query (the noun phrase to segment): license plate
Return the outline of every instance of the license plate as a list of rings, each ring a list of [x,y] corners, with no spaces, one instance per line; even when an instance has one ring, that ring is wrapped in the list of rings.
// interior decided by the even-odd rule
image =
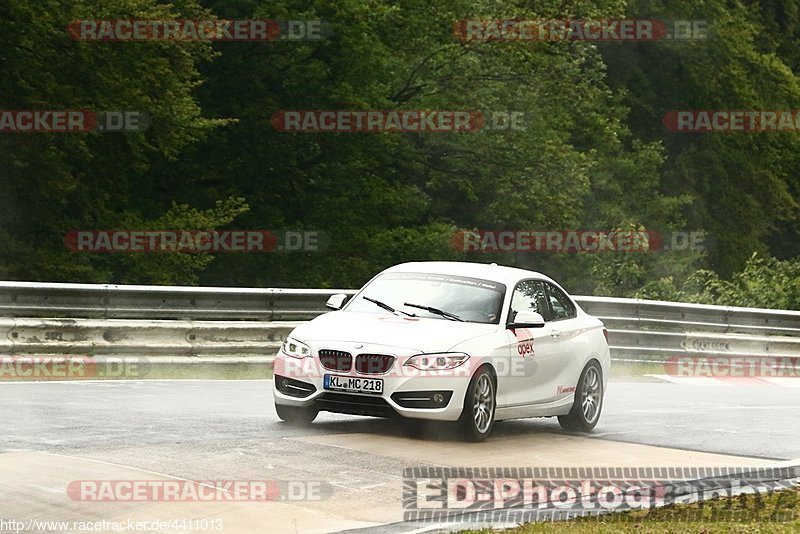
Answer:
[[[381,394],[383,391],[383,379],[377,379],[339,376],[335,375],[325,374],[323,380],[323,385],[324,389],[328,390],[352,392],[372,394]]]

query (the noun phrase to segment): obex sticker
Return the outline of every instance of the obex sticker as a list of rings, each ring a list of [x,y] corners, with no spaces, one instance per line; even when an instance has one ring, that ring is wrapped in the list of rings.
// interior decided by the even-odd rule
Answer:
[[[528,356],[532,356],[535,354],[534,347],[534,341],[532,332],[527,328],[518,328],[512,331],[517,340],[517,349],[518,355],[523,357]]]
[[[534,356],[534,351],[533,340],[529,340],[522,342],[518,343],[517,350],[520,356],[524,357],[527,355]]]

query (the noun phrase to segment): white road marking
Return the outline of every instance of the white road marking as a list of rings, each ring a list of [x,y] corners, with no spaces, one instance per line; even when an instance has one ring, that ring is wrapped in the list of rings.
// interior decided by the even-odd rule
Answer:
[[[431,531],[431,530],[438,529],[448,530],[452,527],[452,523],[439,523],[441,524],[436,524],[428,526],[423,527],[412,531],[405,532],[404,534],[418,534]]]
[[[734,410],[738,411],[743,410],[763,410],[786,409],[794,409],[798,408],[798,405],[775,405],[753,406],[735,405],[737,406],[721,406],[715,407],[715,410]]]
[[[715,377],[693,376],[682,376],[659,374],[647,374],[643,376],[651,377],[668,382],[681,385],[708,386],[715,387],[752,386],[772,386],[800,388],[800,377]]]
[[[118,379],[72,380],[48,380],[28,381],[22,380],[6,381],[0,380],[0,385],[15,384],[15,385],[24,384],[93,384],[120,383],[128,383],[132,384],[154,382],[270,382],[274,380],[270,378],[266,379],[128,379]]]
[[[733,384],[724,382],[710,377],[689,377],[658,374],[647,374],[646,376],[655,378],[669,382],[682,385],[698,385],[720,387],[732,386]]]
[[[616,431],[610,432],[596,433],[592,433],[591,436],[594,437],[598,437],[614,435],[620,435],[625,434],[636,433],[637,431],[632,430],[630,431]]]

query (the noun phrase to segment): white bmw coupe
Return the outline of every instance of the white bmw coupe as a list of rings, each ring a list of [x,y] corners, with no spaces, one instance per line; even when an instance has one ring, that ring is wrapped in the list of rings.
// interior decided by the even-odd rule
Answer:
[[[466,439],[477,441],[488,437],[496,420],[557,416],[562,428],[587,432],[596,426],[601,413],[611,363],[606,331],[601,321],[585,313],[555,281],[539,273],[491,264],[452,262],[401,263],[378,274],[350,299],[344,293],[331,296],[326,306],[332,310],[294,329],[283,344],[274,363],[274,402],[279,418],[289,423],[309,424],[320,411],[375,416],[458,422]]]

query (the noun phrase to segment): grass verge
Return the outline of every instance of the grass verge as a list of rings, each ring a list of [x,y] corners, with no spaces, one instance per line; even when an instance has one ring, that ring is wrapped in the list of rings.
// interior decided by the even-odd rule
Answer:
[[[746,494],[689,504],[676,504],[643,511],[628,511],[597,517],[585,517],[563,522],[531,523],[502,531],[506,534],[535,534],[568,532],[578,534],[590,533],[595,534],[630,533],[644,534],[691,533],[705,534],[714,533],[800,533],[800,488],[789,489],[761,495]],[[462,534],[487,534],[493,530],[462,530]]]

